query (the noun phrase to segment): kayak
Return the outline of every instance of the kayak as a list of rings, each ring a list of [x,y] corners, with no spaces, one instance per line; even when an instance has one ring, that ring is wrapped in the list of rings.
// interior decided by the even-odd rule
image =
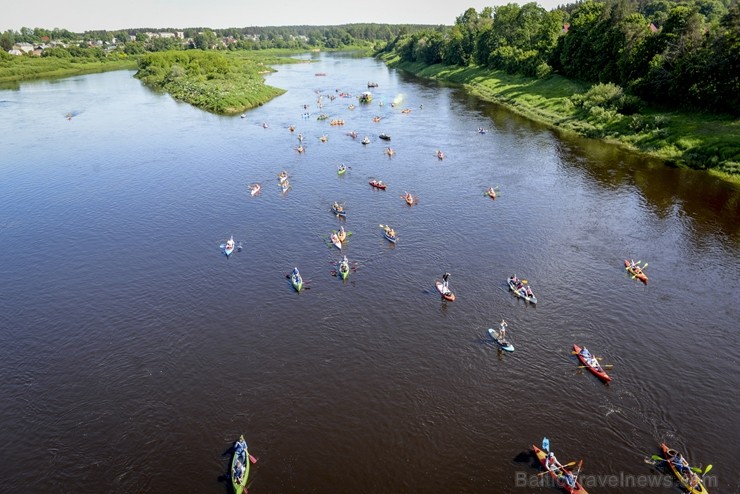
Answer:
[[[341,175],[345,173],[347,169],[346,167],[342,166],[340,167],[339,167],[337,171],[338,175]]]
[[[445,157],[443,152],[442,151],[438,151],[437,154],[437,156],[439,160],[443,160],[444,158]]]
[[[494,189],[490,188],[486,191],[486,195],[488,195],[491,199],[495,199],[496,198],[496,194]]]
[[[406,193],[404,197],[405,202],[410,206],[412,206],[414,203],[414,199],[411,193]]]
[[[232,235],[230,239],[226,242],[224,250],[224,252],[227,257],[231,255],[234,250],[235,246],[234,240]]]
[[[672,472],[678,479],[682,485],[689,493],[696,494],[707,494],[708,492],[704,486],[700,477],[692,472],[689,478],[680,472],[672,460],[678,453],[676,450],[669,448],[665,443],[661,443],[661,448],[664,456]],[[690,466],[684,461],[685,468],[690,472]]]
[[[533,304],[537,304],[537,300],[534,295],[530,296],[522,294],[517,288],[516,284],[510,279],[509,278],[508,283],[510,288],[514,293],[517,297],[522,298],[527,301]]]
[[[643,284],[647,284],[648,278],[639,266],[632,268],[630,264],[631,264],[629,260],[624,260],[625,266],[630,273],[636,278],[640,280]]]
[[[291,283],[294,289],[298,292],[300,292],[302,288],[303,283],[302,278],[297,268],[293,268],[295,269],[291,272]]]
[[[397,234],[391,234],[391,229],[387,226],[386,226],[383,233],[384,237],[389,241],[394,244],[398,243],[397,242]]]
[[[349,275],[350,271],[349,261],[345,257],[339,264],[337,270],[342,280],[346,280]]]
[[[508,352],[514,352],[514,346],[509,342],[505,339],[499,339],[499,332],[492,328],[488,328],[488,332],[501,349]]]
[[[444,299],[450,301],[454,301],[456,297],[452,291],[445,287],[441,281],[435,279],[435,285],[438,291]]]
[[[585,366],[595,375],[601,379],[605,382],[611,381],[611,377],[607,375],[607,374],[596,358],[594,357],[590,359],[581,354],[582,349],[576,343],[573,346],[574,351],[584,367]],[[587,351],[584,346],[583,350]]]
[[[337,248],[341,250],[342,246],[342,244],[337,234],[333,232],[330,236],[330,240],[333,245]]]
[[[547,469],[545,464],[547,456],[547,453],[536,446],[532,445],[533,450],[544,468],[549,471],[550,475],[560,487],[570,494],[587,494],[587,492],[576,479],[575,487],[571,487],[566,483],[564,475],[560,472],[570,473],[571,470],[564,468],[559,468],[563,466],[559,462],[555,462],[558,469],[554,471]]]
[[[332,212],[338,216],[346,216],[346,212],[341,206],[338,208],[333,205],[332,206]]]
[[[279,183],[282,184],[286,181],[287,181],[288,177],[287,172],[284,171],[280,173],[279,172],[278,177]]]
[[[233,488],[236,494],[241,494],[244,492],[247,482],[249,473],[250,463],[247,457],[249,456],[248,450],[244,450],[243,455],[239,454],[235,450],[233,455],[231,464],[230,475]],[[241,481],[237,481],[234,474],[237,462],[240,459],[244,467],[244,472],[241,478]],[[239,440],[243,441],[245,436],[241,435]]]
[[[383,181],[376,180],[372,180],[368,183],[372,186],[379,189],[384,190],[386,189],[387,185],[382,182]]]
[[[251,186],[250,187],[250,194],[253,196],[259,192],[261,188],[260,184],[255,184]]]
[[[389,141],[391,140],[391,136],[387,134],[383,133],[382,132],[379,136],[379,138],[385,140]]]

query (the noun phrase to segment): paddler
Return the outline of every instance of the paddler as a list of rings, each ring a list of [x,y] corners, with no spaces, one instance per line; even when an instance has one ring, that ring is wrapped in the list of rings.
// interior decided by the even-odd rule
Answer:
[[[499,338],[501,341],[505,341],[506,332],[506,328],[508,325],[504,319],[503,318],[500,324]]]
[[[450,273],[446,272],[445,272],[442,277],[443,279],[443,288],[446,292],[448,289],[448,278],[450,277]]]

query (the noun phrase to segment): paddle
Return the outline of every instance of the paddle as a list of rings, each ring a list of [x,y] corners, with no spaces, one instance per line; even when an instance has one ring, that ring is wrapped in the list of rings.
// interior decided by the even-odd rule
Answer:
[[[258,460],[257,458],[252,455],[248,453],[248,455],[249,459],[252,464],[256,464]]]
[[[574,355],[579,355],[579,352],[573,351],[571,351],[571,354]],[[603,357],[594,357],[598,360],[603,360]]]
[[[541,476],[551,472],[554,472],[558,470],[572,466],[576,465],[576,461],[573,461],[567,464],[563,465],[559,467],[551,470],[547,470],[538,474],[537,475],[537,476]]]
[[[707,473],[713,468],[713,464],[709,464],[702,472],[702,469],[697,467],[688,467],[692,472],[697,473],[703,476]],[[656,462],[667,462],[671,460],[665,458],[658,455],[651,455],[651,459]]]
[[[608,369],[609,369],[613,368],[613,364],[605,364],[600,366],[603,368]],[[579,369],[588,368],[590,367],[583,365],[579,365],[577,368]]]

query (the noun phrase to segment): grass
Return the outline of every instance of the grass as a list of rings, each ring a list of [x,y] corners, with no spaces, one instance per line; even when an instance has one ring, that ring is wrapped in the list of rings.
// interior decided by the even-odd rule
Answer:
[[[105,60],[81,58],[34,57],[16,56],[11,59],[0,61],[0,85],[5,87],[17,85],[18,82],[26,80],[46,79],[66,77],[83,74],[126,69],[136,69],[136,59],[128,58],[118,58],[111,60]]]
[[[442,80],[463,85],[476,95],[483,99],[501,104],[521,115],[567,132],[608,141],[635,151],[660,158],[671,165],[707,170],[731,182],[740,184],[740,121],[730,116],[690,112],[674,112],[645,107],[635,113],[620,109],[618,105],[589,105],[587,96],[592,86],[555,75],[537,79],[476,67],[464,67],[400,62],[397,57],[384,57],[387,64],[426,78]]]

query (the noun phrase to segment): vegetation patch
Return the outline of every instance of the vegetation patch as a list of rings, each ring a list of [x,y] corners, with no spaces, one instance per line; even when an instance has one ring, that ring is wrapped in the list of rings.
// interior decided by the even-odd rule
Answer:
[[[261,105],[286,91],[266,85],[261,74],[267,67],[264,63],[245,57],[232,56],[228,57],[221,53],[192,50],[151,53],[142,56],[139,61],[139,70],[135,76],[152,88],[165,91],[177,99],[191,104],[199,108],[218,114],[234,114]]]

